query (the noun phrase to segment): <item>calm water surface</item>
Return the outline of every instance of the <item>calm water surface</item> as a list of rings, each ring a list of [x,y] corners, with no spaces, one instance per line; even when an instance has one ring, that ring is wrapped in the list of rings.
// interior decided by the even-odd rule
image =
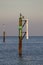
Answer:
[[[22,57],[20,58],[18,54],[18,37],[14,37],[12,36],[10,37],[6,37],[6,42],[4,44],[1,36],[0,38],[0,65],[43,65],[43,36],[33,36],[29,37],[29,39],[27,41],[25,37],[22,42],[23,42],[22,45]]]

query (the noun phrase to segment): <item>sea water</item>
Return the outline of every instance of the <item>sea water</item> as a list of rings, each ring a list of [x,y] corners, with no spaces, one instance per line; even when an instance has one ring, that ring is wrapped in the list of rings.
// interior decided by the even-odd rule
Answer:
[[[8,38],[7,36],[4,44],[3,41],[3,37],[0,37],[0,65],[43,65],[43,36],[29,36],[29,39],[27,41],[25,37],[22,41],[22,57],[19,57],[18,53],[18,49],[19,41],[18,37],[14,36],[8,36]]]

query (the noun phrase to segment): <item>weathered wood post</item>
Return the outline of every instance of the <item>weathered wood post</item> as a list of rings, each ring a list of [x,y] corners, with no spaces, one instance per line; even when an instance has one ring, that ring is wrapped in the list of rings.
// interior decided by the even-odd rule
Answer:
[[[22,18],[20,13],[19,24],[19,56],[22,56]]]
[[[3,33],[3,42],[5,42],[5,30]]]
[[[25,17],[20,14],[19,23],[19,48],[18,49],[20,58],[22,55],[22,41],[26,34],[26,36],[27,40],[28,38],[28,20],[23,18]],[[22,30],[25,25],[26,23],[26,32],[23,32]],[[23,20],[24,22],[22,25]],[[24,34],[24,35],[23,36],[23,34]]]
[[[3,24],[3,42],[5,42],[5,24]]]

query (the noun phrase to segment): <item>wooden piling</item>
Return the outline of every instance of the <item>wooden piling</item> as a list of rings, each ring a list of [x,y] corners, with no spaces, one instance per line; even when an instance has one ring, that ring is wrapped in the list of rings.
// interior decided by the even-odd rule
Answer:
[[[22,56],[22,18],[20,13],[19,24],[19,56]]]
[[[3,33],[3,42],[5,42],[5,30]]]

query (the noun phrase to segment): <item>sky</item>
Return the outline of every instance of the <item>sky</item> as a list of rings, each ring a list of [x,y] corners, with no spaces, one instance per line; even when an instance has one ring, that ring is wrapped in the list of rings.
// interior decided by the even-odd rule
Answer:
[[[29,36],[43,36],[43,0],[0,0],[0,36],[4,35],[3,34],[3,24],[5,24],[6,37],[7,36],[18,36],[18,31],[19,17],[20,13],[22,13],[22,14],[25,18],[29,20],[29,24],[27,25],[29,25],[28,30],[29,32]]]

